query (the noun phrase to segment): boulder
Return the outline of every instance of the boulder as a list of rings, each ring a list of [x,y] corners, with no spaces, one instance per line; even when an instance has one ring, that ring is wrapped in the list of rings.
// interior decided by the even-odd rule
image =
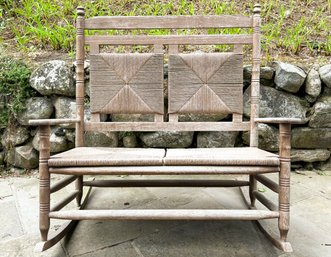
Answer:
[[[39,159],[38,153],[33,147],[31,143],[28,144],[23,146],[15,147],[14,152],[14,162],[10,164],[12,164],[16,167],[26,169],[33,169],[38,167]]]
[[[63,97],[55,97],[53,101],[55,109],[55,117],[59,119],[66,118],[76,118],[76,103],[74,99],[73,98]]]
[[[319,66],[318,65],[314,65],[310,71],[309,71],[306,79],[305,88],[305,93],[307,94],[306,99],[310,102],[314,102],[320,94],[321,92],[322,87],[321,85],[321,81],[318,70]]]
[[[320,77],[323,82],[327,87],[331,88],[331,64],[327,64],[329,65],[322,66],[319,70],[319,73]]]
[[[330,148],[331,144],[331,128],[315,128],[303,127],[300,127],[292,129],[292,146],[293,148],[304,149],[314,149],[314,148],[318,149],[325,148],[325,149]]]
[[[117,147],[118,145],[118,136],[116,132],[102,132],[86,131],[84,135],[84,142],[85,146],[96,147]]]
[[[26,109],[20,114],[19,114],[17,119],[20,124],[23,125],[29,125],[29,120],[34,119],[46,119],[50,118],[53,112],[53,106],[52,102],[49,98],[43,97],[34,97],[27,99],[27,100],[25,104]]]
[[[171,148],[183,148],[188,147],[192,144],[194,132],[165,132],[161,131],[159,132],[153,132],[141,133],[140,138],[145,146],[146,147],[150,147]]]
[[[68,128],[64,129],[65,136],[68,141],[74,143],[75,143],[75,129],[71,129]]]
[[[136,135],[132,134],[127,134],[129,135],[125,135],[122,140],[123,140],[123,146],[127,148],[133,148],[137,147],[138,144]]]
[[[67,96],[75,96],[75,87],[74,82],[73,73],[69,66],[67,66],[65,62],[60,60],[54,60],[43,64],[39,67],[31,74],[30,81],[31,86],[35,89],[41,94],[46,96],[55,94]]]
[[[179,115],[178,120],[181,122],[193,121],[197,122],[202,121],[208,122],[206,121],[218,121],[222,120],[228,116],[228,114],[182,114],[184,115]]]
[[[2,145],[8,148],[8,147],[12,147],[18,145],[20,145],[24,143],[29,139],[30,135],[28,129],[25,127],[18,126],[20,127],[13,126],[9,126],[5,131],[2,137],[1,141]]]
[[[284,117],[299,118],[304,119],[308,110],[309,105],[306,101],[301,99],[298,97],[282,91],[277,90],[273,88],[260,85],[260,106],[259,117]],[[249,87],[245,90],[244,97],[244,114],[246,117],[250,117],[250,92],[251,88]]]
[[[331,96],[331,88],[324,87],[324,89],[322,95],[323,96]]]
[[[220,132],[218,131],[214,131],[212,132],[199,132],[197,136],[197,147],[200,148],[208,148],[227,147],[234,147],[239,132],[235,131],[224,131]]]
[[[150,114],[113,114],[111,118],[112,118],[112,121],[117,122],[136,122],[140,121],[149,122],[153,122],[154,120],[154,115]]]
[[[289,92],[294,93],[298,92],[300,88],[303,84],[305,80],[306,76],[306,73],[300,68],[294,65],[286,63],[280,62],[273,62],[272,66],[275,70],[275,74],[274,81],[277,87],[281,89]]]
[[[50,152],[52,153],[56,153],[64,151],[69,149],[73,147],[73,143],[68,142],[65,134],[65,130],[63,128],[59,127],[54,127],[51,129],[50,140]],[[37,132],[33,139],[32,143],[34,148],[39,151],[39,148],[40,134],[38,129]]]
[[[331,169],[331,159],[330,157],[327,161],[319,163],[320,164],[316,167],[319,169],[323,171],[329,171],[330,173]]]
[[[274,85],[273,84],[273,80],[275,72],[275,69],[271,67],[267,66],[260,68],[260,80],[261,84],[268,86]],[[251,84],[252,70],[252,66],[250,65],[246,65],[248,66],[244,66],[243,72],[243,76],[245,85],[247,85]]]
[[[312,114],[310,118],[309,125],[310,127],[317,128],[330,127],[331,129],[331,96],[327,96],[319,99],[315,104],[312,109]]]
[[[330,157],[330,152],[326,149],[315,149],[311,150],[303,149],[292,149],[291,152],[291,161],[293,162],[297,162],[301,161],[306,162],[310,162],[325,161],[329,159]]]
[[[259,123],[258,126],[258,140],[259,148],[269,151],[278,151],[279,149],[279,133],[278,129],[272,126],[263,123]],[[248,132],[244,132],[242,136],[242,137],[244,144],[249,145],[250,143],[250,133]]]
[[[0,151],[0,166],[4,165],[5,154],[3,150],[1,153]]]

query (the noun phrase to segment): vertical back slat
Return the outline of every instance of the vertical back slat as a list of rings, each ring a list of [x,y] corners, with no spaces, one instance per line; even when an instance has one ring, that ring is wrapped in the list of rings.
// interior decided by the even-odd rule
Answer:
[[[85,59],[84,42],[84,8],[78,6],[77,11],[77,21],[76,28],[77,26],[76,39],[76,61],[77,65],[76,70],[76,114],[79,121],[76,125],[76,134],[75,141],[76,147],[80,147],[84,145],[84,138],[83,140],[84,132],[84,57]]]
[[[251,91],[251,120],[250,143],[250,147],[258,147],[258,134],[257,125],[255,120],[259,115],[259,102],[260,80],[260,51],[261,53],[260,44],[261,39],[260,30],[260,5],[254,5],[253,26],[253,64],[252,68]]]

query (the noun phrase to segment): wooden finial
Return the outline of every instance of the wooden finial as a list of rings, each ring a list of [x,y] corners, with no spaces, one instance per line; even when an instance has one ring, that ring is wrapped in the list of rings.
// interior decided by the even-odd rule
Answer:
[[[254,12],[253,10],[254,14],[260,14],[261,10],[261,5],[259,4],[255,4],[254,7]]]
[[[80,16],[84,16],[85,12],[85,11],[84,7],[80,6],[78,6],[77,9],[77,15]]]

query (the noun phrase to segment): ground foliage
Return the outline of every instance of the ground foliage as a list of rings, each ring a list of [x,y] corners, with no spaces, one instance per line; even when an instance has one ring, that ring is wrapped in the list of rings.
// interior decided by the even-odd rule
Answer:
[[[0,129],[5,127],[9,124],[11,124],[16,117],[16,115],[24,110],[25,106],[25,100],[35,94],[33,90],[29,84],[29,80],[31,73],[30,68],[23,61],[7,57],[2,57],[4,58],[0,58]]]
[[[74,52],[75,33],[74,22],[76,17],[75,8],[79,5],[86,7],[86,17],[98,15],[184,15],[207,14],[236,14],[240,13],[246,15],[251,14],[255,0],[240,1],[198,0],[194,1],[184,0],[140,0],[115,0],[111,1],[101,0],[97,1],[59,0],[1,0],[0,5],[0,35],[4,45],[15,46],[21,50],[32,51],[40,49],[57,50],[68,52]],[[262,42],[263,54],[269,59],[276,58],[280,55],[313,56],[329,56],[331,52],[331,36],[330,32],[331,8],[331,0],[276,0],[272,1],[260,0],[262,8],[262,26],[263,38]],[[155,30],[147,33],[160,34],[169,33],[165,30]],[[238,33],[238,29],[233,31],[229,33]],[[208,33],[215,33],[211,29]]]

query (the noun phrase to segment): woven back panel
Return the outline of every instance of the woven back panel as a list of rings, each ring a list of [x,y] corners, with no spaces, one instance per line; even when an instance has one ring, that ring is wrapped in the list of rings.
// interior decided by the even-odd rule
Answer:
[[[221,113],[230,114],[234,113],[243,114],[243,59],[241,54],[229,53],[193,53],[191,54],[179,54],[169,55],[169,80],[168,84],[169,92],[169,113]]]
[[[123,113],[128,114],[132,113],[151,114],[163,114],[164,107],[163,82],[163,54],[98,54],[90,56],[91,65],[90,72],[90,99],[92,113]]]

